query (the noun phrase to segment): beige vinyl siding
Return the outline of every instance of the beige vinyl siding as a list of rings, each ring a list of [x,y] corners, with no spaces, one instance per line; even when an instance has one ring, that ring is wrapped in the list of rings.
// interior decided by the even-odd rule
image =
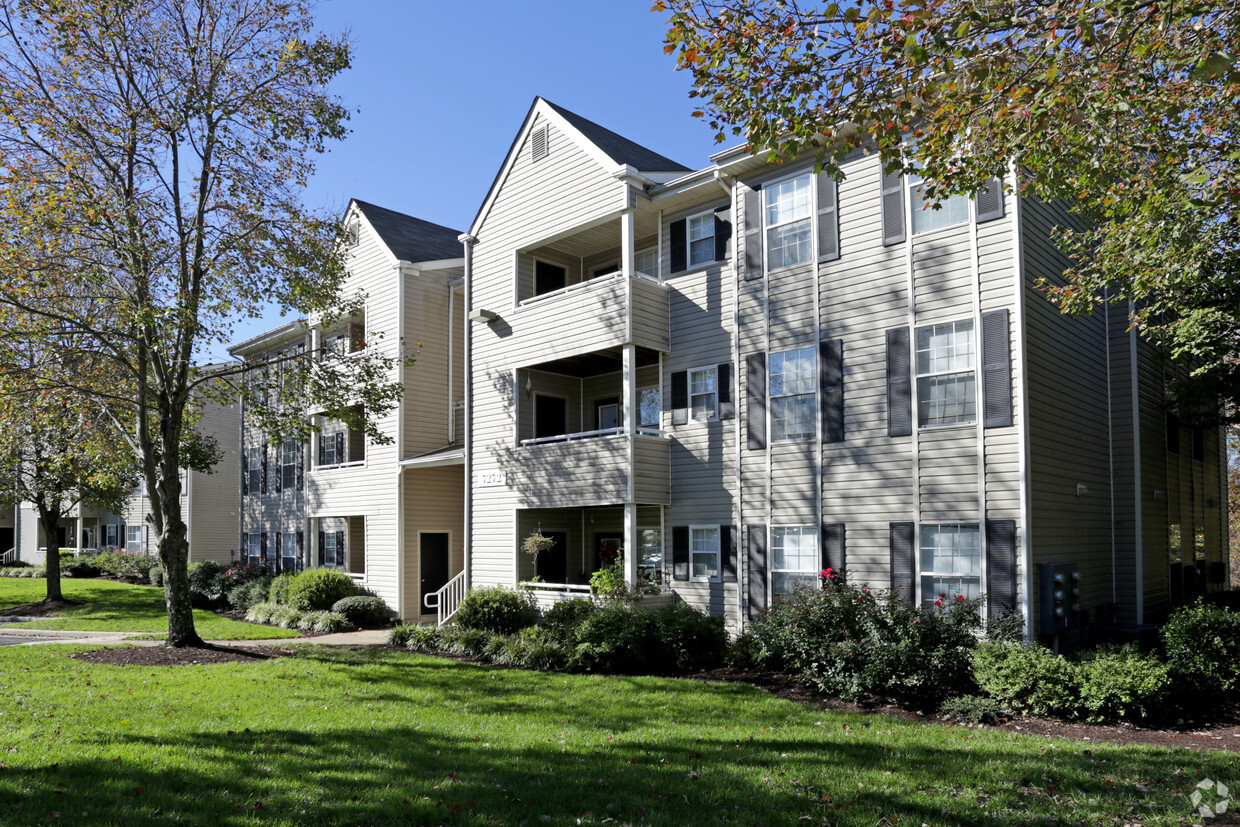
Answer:
[[[464,466],[457,466],[411,469],[404,472],[404,554],[406,561],[404,576],[406,604],[403,608],[403,619],[429,619],[435,615],[435,611],[425,609],[420,588],[421,582],[419,532],[445,532],[449,534],[449,576],[455,577],[464,568]]]
[[[540,444],[517,449],[513,471],[509,471],[509,484],[520,493],[520,506],[550,508],[608,504],[627,501],[628,477],[628,444],[622,435],[567,442]]]
[[[187,475],[187,496],[181,500],[187,505],[186,519],[188,527],[189,559],[190,563],[208,560],[224,563],[230,561],[239,543],[240,520],[238,511],[240,499],[239,462],[240,402],[225,406],[212,404],[208,406],[198,427],[201,432],[213,436],[221,447],[221,458],[210,474],[190,471]]]
[[[450,404],[463,398],[462,378],[464,361],[462,330],[466,323],[463,297],[459,290],[453,302],[451,282],[463,276],[462,266],[403,274],[405,318],[401,330],[407,347],[415,356],[415,362],[404,370],[403,459],[445,447],[450,441]],[[450,306],[455,315],[453,327],[454,342],[449,341],[449,324]],[[449,394],[450,381],[455,381],[455,393]],[[449,361],[456,376],[449,377]],[[396,278],[394,271],[387,278]]]

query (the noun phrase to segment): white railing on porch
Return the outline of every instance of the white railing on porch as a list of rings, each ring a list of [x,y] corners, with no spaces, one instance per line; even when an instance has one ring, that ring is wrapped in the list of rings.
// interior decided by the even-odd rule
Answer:
[[[573,593],[588,596],[591,594],[591,586],[583,584],[570,584],[552,583],[537,581],[524,581],[519,585],[523,589],[527,589],[534,592],[540,591],[562,593]]]
[[[522,447],[555,443],[573,442],[582,440],[597,439],[623,435],[625,431],[623,427],[615,427],[581,432],[520,440]],[[656,427],[643,427],[636,430],[637,435],[662,438],[668,435]]]
[[[17,561],[17,549],[14,547],[0,554],[0,565],[11,563]]]
[[[466,594],[465,581],[465,572],[462,571],[436,592],[424,596],[424,606],[428,609],[435,609],[437,613],[437,626],[442,627],[455,614]]]

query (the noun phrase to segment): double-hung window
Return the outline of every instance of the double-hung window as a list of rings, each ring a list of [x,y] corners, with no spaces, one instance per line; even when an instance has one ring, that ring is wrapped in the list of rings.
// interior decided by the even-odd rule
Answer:
[[[286,440],[281,447],[281,485],[283,490],[290,490],[295,488],[297,484],[298,458],[298,443],[294,440]]]
[[[296,537],[296,533],[290,532],[284,532],[281,536],[281,555],[280,568],[282,572],[291,572],[296,571],[298,551]]]
[[[343,457],[337,449],[338,446],[337,433],[321,433],[319,439],[319,465],[324,466],[330,466],[343,462]]]
[[[713,212],[710,212],[690,217],[687,221],[687,226],[689,253],[689,266],[695,266],[716,261],[715,250],[715,217]]]
[[[969,197],[961,194],[952,195],[938,202],[937,207],[929,203],[925,195],[925,184],[918,170],[908,173],[907,180],[912,216],[912,230],[915,235],[969,222]]]
[[[772,533],[772,567],[771,572],[772,594],[777,597],[790,596],[798,585],[813,587],[817,583],[819,569],[818,538],[819,528],[813,525],[773,526]]]
[[[931,610],[937,600],[946,604],[959,596],[974,598],[980,596],[981,562],[980,533],[978,524],[924,524],[920,531],[920,563],[922,604]]]
[[[262,493],[262,466],[264,455],[263,449],[259,446],[248,448],[247,455],[247,466],[246,471],[248,479],[248,493],[253,494]]]
[[[262,535],[259,533],[249,533],[247,540],[248,543],[247,554],[248,565],[259,565],[263,563]]]
[[[341,567],[344,563],[344,549],[340,547],[337,541],[337,533],[329,531],[322,534],[323,544],[323,559],[325,567]]]
[[[919,426],[947,425],[976,422],[976,393],[974,332],[972,319],[916,328],[915,356],[919,418]]]
[[[720,529],[716,526],[708,527],[690,527],[691,580],[704,581],[717,579],[719,575],[720,537]]]
[[[634,268],[636,272],[644,274],[653,278],[659,278],[659,265],[658,250],[655,246],[641,250],[635,251]]]
[[[769,386],[771,415],[771,440],[776,441],[812,438],[815,434],[815,388],[816,370],[815,347],[771,354]]]
[[[767,257],[767,270],[773,270],[809,262],[812,256],[812,216],[813,210],[812,175],[807,173],[792,178],[766,185],[763,190],[765,207],[764,211]]]
[[[142,540],[143,528],[140,524],[135,526],[127,526],[126,531],[126,551],[130,553],[140,553],[142,550]]]
[[[714,419],[717,414],[717,370],[714,366],[689,371],[689,382],[690,404],[693,420],[705,420]]]

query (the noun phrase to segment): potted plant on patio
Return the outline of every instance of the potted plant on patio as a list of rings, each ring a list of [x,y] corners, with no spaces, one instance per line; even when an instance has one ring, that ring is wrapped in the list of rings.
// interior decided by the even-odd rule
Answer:
[[[540,529],[525,538],[522,544],[522,550],[537,562],[538,555],[543,552],[551,550],[554,546],[555,542],[553,538],[543,535]]]

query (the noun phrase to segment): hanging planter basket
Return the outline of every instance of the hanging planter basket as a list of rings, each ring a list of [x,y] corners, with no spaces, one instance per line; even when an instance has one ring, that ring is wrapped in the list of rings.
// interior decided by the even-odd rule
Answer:
[[[551,550],[555,544],[554,539],[542,534],[541,531],[537,531],[526,537],[522,544],[522,551],[527,554],[532,558],[536,560],[541,553]]]

